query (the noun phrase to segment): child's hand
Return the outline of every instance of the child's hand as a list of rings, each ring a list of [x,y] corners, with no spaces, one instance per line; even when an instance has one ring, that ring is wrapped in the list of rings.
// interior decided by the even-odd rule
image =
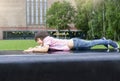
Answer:
[[[33,51],[33,49],[31,48],[28,49],[23,51],[25,53],[32,53]]]
[[[37,46],[34,48],[41,48],[43,46]]]

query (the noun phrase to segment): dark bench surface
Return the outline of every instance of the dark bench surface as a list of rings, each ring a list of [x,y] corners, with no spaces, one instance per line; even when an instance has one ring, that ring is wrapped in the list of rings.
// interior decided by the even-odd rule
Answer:
[[[66,60],[66,62],[79,61],[96,61],[100,60],[98,61],[111,60],[120,60],[120,53],[118,52],[113,51],[109,52],[106,52],[106,49],[98,50],[100,49],[94,49],[96,50],[92,50],[76,51],[51,51],[47,53],[25,53],[21,50],[19,50],[13,51],[15,50],[9,51],[0,51],[0,63],[4,62],[5,63],[21,62],[56,62],[61,61],[65,62]]]
[[[19,55],[23,54],[21,55],[32,54],[87,54],[90,53],[88,54],[94,53],[98,54],[96,53],[100,54],[98,53],[107,53],[105,54],[110,53],[120,53],[120,52],[116,52],[115,50],[111,49],[110,52],[106,52],[108,51],[105,49],[91,49],[89,50],[78,50],[64,51],[50,51],[47,53],[24,53],[23,50],[2,50],[4,51],[0,50],[0,55]]]
[[[32,53],[26,54],[28,53],[23,53],[22,50],[18,50],[20,51],[0,51],[0,81],[120,81],[120,53],[112,51],[110,52],[106,52],[106,50],[95,50],[77,51],[55,51],[49,52],[45,54],[43,53]]]

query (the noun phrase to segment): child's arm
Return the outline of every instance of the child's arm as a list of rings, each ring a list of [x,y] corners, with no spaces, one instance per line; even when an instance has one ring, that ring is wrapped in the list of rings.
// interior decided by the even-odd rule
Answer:
[[[42,46],[33,48],[32,52],[37,53],[44,53],[48,52],[49,48],[49,45],[46,45]]]
[[[23,51],[28,53],[30,52],[37,53],[44,53],[48,52],[49,48],[49,45],[45,45],[43,46],[36,46],[36,47],[25,50]]]

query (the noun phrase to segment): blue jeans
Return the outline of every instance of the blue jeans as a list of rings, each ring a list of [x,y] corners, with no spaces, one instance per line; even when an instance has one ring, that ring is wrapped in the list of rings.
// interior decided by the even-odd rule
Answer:
[[[114,41],[110,40],[96,39],[98,40],[85,40],[77,38],[73,38],[74,45],[73,49],[89,49],[94,46],[99,45],[110,45],[115,48],[117,47],[116,43]]]

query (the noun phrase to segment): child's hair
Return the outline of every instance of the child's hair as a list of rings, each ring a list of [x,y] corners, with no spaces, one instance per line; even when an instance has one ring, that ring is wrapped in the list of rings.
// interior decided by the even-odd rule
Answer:
[[[38,37],[39,38],[42,40],[46,37],[49,36],[48,32],[46,31],[40,31],[36,33],[34,38],[36,42]]]

